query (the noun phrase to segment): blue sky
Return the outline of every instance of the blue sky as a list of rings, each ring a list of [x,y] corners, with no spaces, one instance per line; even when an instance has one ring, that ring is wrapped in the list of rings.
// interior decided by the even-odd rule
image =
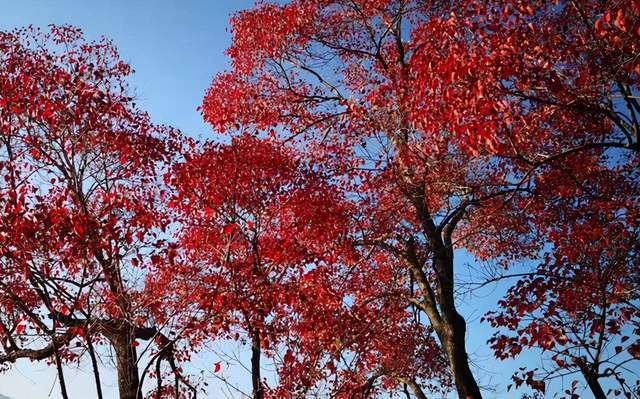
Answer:
[[[132,65],[136,72],[130,81],[139,99],[140,108],[148,110],[155,122],[171,124],[189,134],[198,135],[211,131],[202,122],[199,114],[196,110],[214,74],[228,66],[224,51],[230,41],[230,34],[227,30],[229,14],[237,10],[249,7],[253,4],[253,0],[215,0],[203,1],[155,0],[151,1],[123,0],[94,1],[80,0],[0,0],[0,28],[4,29],[31,24],[43,27],[51,23],[60,24],[71,24],[82,28],[88,38],[98,38],[103,35],[112,39],[120,51],[123,59]]]
[[[196,110],[214,74],[229,66],[223,50],[229,45],[228,19],[231,12],[252,6],[253,0],[195,0],[185,1],[171,0],[137,1],[112,0],[104,1],[70,0],[0,0],[0,30],[31,24],[44,27],[48,24],[70,24],[81,27],[89,39],[104,35],[112,39],[121,52],[122,58],[133,66],[136,72],[130,81],[141,108],[148,111],[155,123],[165,123],[181,129],[184,133],[195,136],[208,136],[212,131],[202,121]],[[516,396],[503,391],[516,364],[496,362],[484,343],[491,333],[488,325],[481,325],[478,320],[486,310],[494,306],[505,287],[488,288],[484,295],[467,300],[462,309],[469,320],[469,350],[481,368],[478,373],[483,383],[497,386],[499,392],[486,394],[487,398],[511,398]],[[19,399],[59,398],[54,373],[44,365],[33,365],[22,362],[10,372],[0,376],[0,393]],[[72,397],[93,397],[94,391],[90,373],[73,371],[68,374]],[[107,361],[103,375],[107,397],[115,397],[115,379]],[[211,358],[215,350],[210,350],[194,361],[206,369],[214,362]],[[220,392],[220,386],[213,384],[208,391],[211,398],[225,397]],[[225,370],[235,379],[242,380],[241,367]],[[473,261],[468,257],[461,256],[460,264]],[[520,359],[520,364],[525,364],[535,357]],[[229,393],[226,397],[238,397]]]

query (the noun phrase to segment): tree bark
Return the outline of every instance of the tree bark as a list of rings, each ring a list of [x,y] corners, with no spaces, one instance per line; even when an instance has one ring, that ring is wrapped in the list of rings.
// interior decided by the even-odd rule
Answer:
[[[86,337],[88,351],[90,356],[94,377],[96,387],[97,399],[103,399],[100,376],[99,371],[97,359],[93,345],[92,340],[91,334],[88,329],[85,329],[85,333]]]
[[[436,284],[433,288],[423,269],[423,263],[418,259],[413,238],[409,239],[405,259],[408,263],[412,274],[421,289],[423,298],[420,307],[427,315],[447,354],[451,371],[453,375],[459,399],[481,399],[482,395],[470,368],[466,348],[466,320],[456,311],[454,291],[455,285],[453,244],[451,238],[458,223],[465,215],[466,204],[461,204],[451,219],[441,226],[437,226],[433,219],[425,199],[423,182],[415,176],[415,172],[412,166],[403,160],[409,151],[407,143],[410,127],[403,116],[399,134],[388,136],[397,151],[399,170],[399,182],[406,196],[413,205],[432,254],[432,264],[436,277]],[[401,48],[401,40],[397,43]]]
[[[62,362],[60,354],[57,348],[54,353],[55,362],[59,380],[59,384],[61,393],[61,397],[64,399],[68,399],[68,396],[64,374],[62,366]],[[51,342],[55,343],[55,340]]]
[[[459,397],[461,399],[478,399],[483,398],[470,368],[465,344],[466,324],[464,318],[456,312],[451,321],[445,321],[442,326],[441,331],[436,331],[443,345],[449,361],[451,370]]]
[[[162,384],[161,363],[161,357],[157,357],[159,358],[156,361],[156,368],[157,388],[157,399],[160,399],[162,396]],[[178,395],[176,395],[176,398],[178,398]]]
[[[454,255],[451,247],[444,245],[436,251],[436,256],[433,261],[437,271],[439,281],[437,294],[440,305],[441,316],[440,323],[435,330],[446,352],[458,394],[459,399],[481,399],[482,395],[470,367],[466,347],[466,321],[457,311],[455,304],[454,289],[454,277],[453,268]],[[449,241],[445,239],[443,245]]]
[[[116,361],[119,395],[119,399],[141,399],[142,395],[139,385],[139,376],[137,362],[137,354],[134,345],[134,336],[132,331],[127,330],[115,335],[110,339],[116,353]]]
[[[438,337],[446,355],[455,383],[459,399],[481,399],[482,395],[470,367],[466,347],[466,321],[456,310],[453,286],[453,251],[447,250],[442,247],[435,251],[437,255],[432,260],[437,276],[437,289],[433,290],[428,278],[416,256],[414,247],[409,244],[405,260],[422,293],[422,300],[414,302],[427,316],[433,329]]]
[[[417,399],[428,399],[424,392],[420,386],[416,381],[412,379],[409,379],[405,381],[406,386],[410,387],[414,395]]]
[[[432,228],[432,221],[425,218],[424,229],[429,238],[431,248],[433,252],[432,265],[436,272],[436,278],[435,291],[431,286],[418,258],[414,246],[410,243],[407,249],[407,260],[413,274],[422,292],[423,299],[419,306],[426,314],[446,353],[458,395],[459,399],[482,399],[481,392],[470,368],[466,347],[466,321],[457,311],[455,303],[454,286],[454,255],[451,243],[446,231],[443,237]],[[425,215],[419,208],[419,215]]]
[[[261,345],[259,331],[259,329],[254,329],[251,333],[252,337],[252,346],[251,369],[252,379],[253,395],[253,399],[263,399],[264,395],[261,379],[260,372],[260,367]]]
[[[605,394],[597,376],[592,372],[588,370],[583,369],[582,372],[585,379],[595,398],[596,399],[606,399],[606,394]]]

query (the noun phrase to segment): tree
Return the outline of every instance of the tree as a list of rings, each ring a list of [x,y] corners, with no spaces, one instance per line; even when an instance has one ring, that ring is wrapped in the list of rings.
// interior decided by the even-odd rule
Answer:
[[[492,325],[501,329],[490,341],[499,358],[517,357],[524,348],[534,347],[550,354],[550,360],[543,369],[528,367],[513,376],[516,386],[526,383],[535,389],[544,392],[548,381],[568,377],[574,374],[581,375],[596,399],[616,396],[637,397],[637,376],[633,371],[638,359],[638,331],[640,318],[638,312],[638,235],[635,210],[618,208],[618,201],[626,202],[627,191],[623,182],[614,174],[600,172],[601,177],[588,180],[591,184],[595,180],[610,191],[596,191],[597,185],[590,184],[592,199],[576,202],[573,196],[566,199],[556,198],[554,202],[571,202],[561,207],[563,214],[554,217],[562,222],[551,228],[552,247],[545,255],[544,261],[531,273],[526,273],[499,303],[500,309],[489,313],[487,318]],[[572,387],[564,392],[571,398],[578,397],[579,380],[574,380]],[[606,385],[602,383],[602,379],[612,379]],[[565,181],[569,188],[573,182]],[[602,210],[611,207],[607,214]]]
[[[259,399],[265,396],[265,387],[261,377],[261,356],[272,351],[286,333],[286,327],[278,320],[289,312],[296,287],[310,268],[321,269],[337,255],[326,243],[336,242],[345,226],[340,204],[328,185],[323,184],[285,149],[249,136],[234,139],[230,145],[209,144],[199,153],[190,154],[187,161],[177,166],[172,181],[177,193],[173,202],[181,224],[180,243],[187,265],[184,270],[168,269],[166,279],[171,291],[176,292],[174,281],[180,281],[182,272],[192,280],[184,292],[190,302],[200,303],[205,322],[212,315],[212,336],[238,339],[241,331],[252,347],[251,366],[253,397]]]
[[[170,362],[177,378],[182,378],[174,362],[176,336],[163,335],[171,330],[178,332],[168,319],[160,323],[154,317],[154,310],[161,306],[152,288],[145,285],[145,273],[162,260],[161,252],[166,245],[162,236],[169,222],[161,207],[162,189],[156,178],[173,153],[171,138],[178,132],[151,124],[147,115],[137,110],[127,91],[125,78],[132,71],[118,56],[112,44],[106,40],[91,43],[84,41],[80,30],[67,26],[53,26],[45,33],[30,27],[0,34],[0,172],[2,176],[0,187],[0,304],[1,364],[13,363],[19,359],[49,360],[57,366],[62,397],[67,397],[62,364],[89,354],[94,370],[98,397],[102,397],[95,345],[107,344],[115,351],[120,397],[124,399],[142,398],[142,378],[138,369],[138,340],[155,342],[159,358]]]
[[[477,383],[471,371],[465,346],[466,322],[456,309],[454,248],[466,246],[484,257],[521,244],[516,255],[531,253],[535,247],[528,239],[528,225],[503,205],[504,198],[528,187],[511,185],[508,173],[494,173],[502,165],[508,165],[508,160],[496,161],[487,150],[459,139],[457,132],[470,126],[446,124],[454,117],[465,118],[454,112],[467,112],[461,107],[452,113],[446,103],[438,107],[445,97],[435,96],[436,106],[418,112],[426,82],[445,78],[447,59],[437,59],[442,68],[437,75],[418,73],[426,55],[440,57],[444,39],[460,47],[467,44],[462,34],[457,34],[456,5],[407,1],[293,1],[283,5],[263,3],[232,18],[234,40],[229,52],[234,70],[215,77],[202,108],[205,119],[220,131],[251,129],[270,131],[293,145],[305,145],[310,158],[344,182],[344,190],[357,199],[361,227],[353,242],[362,247],[375,247],[392,254],[417,285],[412,303],[426,314],[447,355],[459,397],[482,397]],[[476,117],[474,133],[483,134],[482,124]],[[490,135],[484,134],[485,139],[474,141],[491,144]],[[435,91],[449,92],[445,83]]]
[[[434,394],[447,395],[453,385],[446,362],[431,330],[422,323],[418,315],[409,311],[407,301],[411,294],[407,289],[408,274],[395,263],[396,259],[378,251],[358,258],[356,262],[346,267],[315,271],[307,275],[297,289],[291,312],[282,321],[288,328],[287,341],[283,348],[285,354],[278,371],[279,384],[273,391],[274,397],[315,397],[356,398],[385,397],[401,390],[407,395],[411,392],[415,397],[424,398]]]
[[[464,82],[477,82],[483,93],[470,95],[476,100],[471,121],[477,122],[479,116],[490,123],[487,134],[496,153],[514,160],[511,174],[536,193],[526,203],[526,209],[538,235],[549,247],[541,264],[510,290],[498,311],[489,313],[491,324],[525,334],[520,343],[513,335],[495,335],[493,345],[498,356],[516,356],[524,346],[534,346],[554,352],[554,368],[540,375],[551,378],[577,371],[581,373],[596,397],[606,397],[598,378],[616,377],[622,388],[613,392],[627,395],[631,392],[619,373],[634,358],[624,357],[626,346],[634,352],[634,341],[621,345],[619,336],[637,329],[637,269],[638,147],[638,104],[636,96],[640,72],[637,61],[640,11],[637,2],[551,1],[522,2],[496,1],[477,5],[475,12],[483,18],[467,20],[465,27],[473,45],[464,47],[452,58],[455,72]],[[451,99],[455,107],[470,99],[461,90],[454,90]],[[544,387],[531,370],[525,374],[527,382],[540,389]],[[421,64],[421,73],[434,73],[434,63]],[[467,59],[482,67],[468,70]]]
[[[225,145],[208,143],[188,155],[186,161],[176,166],[170,181],[177,191],[172,203],[180,223],[180,269],[173,266],[158,278],[165,291],[172,292],[177,303],[190,302],[199,307],[201,327],[209,331],[209,337],[247,340],[251,347],[252,396],[257,399],[265,397],[296,397],[310,394],[315,390],[321,395],[331,393],[336,397],[373,394],[375,381],[387,375],[398,384],[401,362],[395,359],[397,366],[385,361],[388,370],[377,369],[376,356],[386,356],[382,347],[411,329],[411,315],[405,310],[406,305],[390,304],[388,299],[371,298],[372,287],[365,290],[362,280],[356,288],[354,253],[347,239],[350,226],[351,205],[341,197],[340,192],[323,178],[294,151],[281,144],[243,134]],[[279,385],[270,388],[261,378],[261,360],[263,356],[278,361]],[[429,334],[423,333],[426,342],[407,341],[402,348],[427,358],[439,352]],[[425,375],[443,373],[437,361],[427,365],[410,358]],[[332,374],[336,381],[329,388],[325,385]],[[413,380],[421,376],[415,371],[407,373]]]
[[[464,321],[455,309],[453,253],[454,243],[475,253],[481,259],[498,258],[504,266],[521,256],[536,258],[544,254],[544,244],[555,245],[555,260],[578,250],[599,258],[620,251],[616,246],[593,253],[586,250],[595,241],[581,237],[584,220],[567,216],[588,202],[591,220],[608,219],[600,231],[625,231],[624,236],[636,234],[638,110],[636,95],[638,78],[638,8],[636,2],[558,1],[423,2],[403,1],[298,1],[280,5],[263,3],[232,18],[234,40],[229,52],[233,69],[216,77],[203,104],[204,117],[218,130],[271,129],[293,145],[306,145],[309,156],[345,182],[345,190],[360,199],[360,214],[385,221],[381,226],[366,225],[355,242],[389,251],[410,268],[419,287],[417,303],[428,316],[447,353],[460,397],[481,395],[469,368],[464,343]],[[600,187],[607,178],[625,188],[614,205],[603,200],[612,189]],[[572,275],[561,263],[545,262],[543,267]],[[570,223],[566,231],[557,231],[555,223]],[[579,250],[565,244],[581,238]],[[635,260],[632,239],[625,250]],[[609,275],[603,285],[615,284]]]
[[[67,397],[63,365],[88,355],[94,368],[98,397],[102,396],[97,362],[102,344],[115,350],[121,398],[141,398],[146,375],[156,378],[157,388],[147,396],[159,398],[197,392],[177,365],[210,340],[229,338],[251,343],[252,397],[322,397],[351,398],[401,394],[422,398],[454,388],[461,399],[483,397],[466,349],[466,320],[457,308],[458,249],[505,268],[494,280],[521,278],[486,318],[498,331],[490,343],[498,358],[515,357],[527,347],[542,351],[542,369],[527,367],[512,378],[542,392],[548,380],[579,374],[595,397],[638,395],[627,367],[638,360],[638,261],[640,118],[640,7],[637,1],[553,0],[426,1],[414,0],[292,0],[284,3],[263,2],[232,17],[231,70],[215,76],[201,108],[205,120],[229,140],[225,144],[187,140],[168,127],[155,126],[127,94],[126,78],[130,71],[107,40],[87,44],[78,29],[53,26],[48,34],[28,29],[0,33],[0,308],[0,364],[7,365],[20,359],[47,360],[57,367],[62,396]],[[262,376],[264,357],[275,363],[278,383],[271,387]],[[523,258],[535,267],[520,274],[508,269]],[[575,397],[581,390],[578,378],[565,395]],[[173,387],[163,383],[166,375],[175,377]],[[138,339],[149,344],[139,353]]]

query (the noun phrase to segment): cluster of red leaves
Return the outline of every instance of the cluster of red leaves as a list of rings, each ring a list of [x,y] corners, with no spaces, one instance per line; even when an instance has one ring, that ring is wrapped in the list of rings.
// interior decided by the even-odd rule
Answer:
[[[554,367],[548,372],[524,367],[513,382],[545,392],[549,378],[578,371],[597,397],[598,379],[615,378],[625,396],[631,391],[623,366],[638,360],[638,227],[640,203],[639,152],[640,6],[637,1],[470,0],[451,2],[383,0],[294,0],[281,4],[263,2],[232,17],[231,71],[216,75],[200,111],[214,129],[231,137],[228,144],[188,142],[170,129],[155,126],[131,103],[124,80],[130,72],[108,41],[86,44],[77,29],[52,27],[50,34],[26,30],[0,33],[0,175],[0,260],[0,305],[6,313],[0,326],[6,355],[14,354],[27,331],[51,340],[60,332],[79,335],[78,320],[98,319],[167,332],[156,353],[159,365],[179,338],[188,344],[170,359],[185,360],[210,339],[251,341],[255,398],[330,395],[337,398],[370,397],[411,389],[416,396],[456,389],[462,398],[482,397],[465,351],[466,322],[456,309],[457,249],[464,249],[481,261],[497,261],[504,269],[523,259],[535,264],[486,318],[498,331],[490,343],[498,358],[514,357],[527,347],[549,353]],[[276,360],[279,383],[273,387],[260,380],[260,356]],[[160,385],[155,396],[172,395]],[[564,394],[575,398],[577,384]]]
[[[137,110],[125,83],[131,69],[120,58],[110,41],[85,42],[79,29],[66,26],[52,26],[47,32],[29,28],[0,33],[0,302],[1,355],[3,363],[23,356],[38,360],[60,356],[72,360],[93,342],[117,341],[126,325],[132,326],[127,346],[135,343],[136,329],[161,329],[153,318],[154,312],[162,306],[151,287],[145,286],[143,277],[148,268],[162,262],[165,256],[165,232],[170,222],[161,204],[166,193],[158,182],[158,176],[169,163],[176,149],[177,132],[151,123],[147,114]]]
[[[194,323],[201,323],[192,331],[201,339],[221,338],[251,340],[254,334],[259,334],[260,350],[271,358],[280,352],[279,385],[267,389],[267,397],[288,397],[313,390],[329,391],[348,397],[355,392],[374,391],[376,387],[367,382],[367,375],[386,376],[413,376],[417,373],[447,378],[440,358],[428,363],[416,360],[439,356],[427,330],[416,335],[416,341],[401,338],[412,330],[426,328],[412,322],[412,317],[397,297],[385,295],[386,286],[375,287],[380,275],[367,272],[370,264],[355,251],[347,239],[351,223],[352,205],[338,195],[339,190],[323,179],[294,151],[281,144],[243,134],[226,145],[209,144],[187,155],[185,162],[176,166],[171,182],[176,192],[171,204],[182,227],[179,233],[180,261],[156,276],[153,285],[171,293],[177,304],[189,303],[200,316]],[[332,375],[335,379],[331,389],[325,385]],[[373,302],[372,297],[377,289],[381,299]],[[387,264],[381,264],[386,273],[393,273]],[[395,387],[399,382],[391,378],[388,384]],[[342,364],[345,357],[354,358],[347,364]]]
[[[518,283],[500,305],[502,310],[490,316],[495,326],[506,327],[526,336],[527,343],[495,337],[494,346],[499,357],[519,353],[521,345],[548,350],[558,344],[572,349],[581,345],[567,343],[563,328],[582,328],[589,323],[568,305],[571,297],[592,313],[591,324],[597,324],[598,302],[614,286],[629,296],[610,298],[606,305],[609,320],[619,316],[619,330],[632,331],[638,318],[628,303],[636,303],[637,227],[638,190],[637,181],[638,145],[637,121],[639,6],[637,1],[543,1],[527,2],[511,0],[446,2],[352,1],[295,0],[282,5],[264,3],[233,17],[232,71],[216,76],[202,108],[205,119],[221,132],[257,129],[306,147],[304,156],[331,176],[354,204],[356,228],[349,232],[356,247],[365,242],[397,254],[407,245],[415,251],[418,260],[429,257],[433,236],[423,235],[425,211],[446,231],[451,220],[456,248],[464,247],[482,260],[498,259],[505,268],[515,259],[539,259],[538,269]],[[216,93],[235,93],[228,107]],[[537,390],[547,388],[535,378],[527,379]],[[395,261],[396,275],[402,275],[403,261]],[[437,287],[438,271],[426,274]],[[633,358],[635,340],[626,341]],[[551,304],[552,313],[537,312]]]

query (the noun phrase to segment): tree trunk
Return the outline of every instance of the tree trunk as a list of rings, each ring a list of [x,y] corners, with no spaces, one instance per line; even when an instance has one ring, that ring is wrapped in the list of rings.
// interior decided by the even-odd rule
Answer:
[[[438,247],[434,245],[437,254],[432,260],[436,272],[437,280],[435,291],[415,254],[415,249],[411,244],[407,249],[407,262],[414,278],[422,292],[422,300],[418,304],[428,317],[432,327],[439,339],[447,358],[457,391],[459,399],[481,399],[482,395],[470,368],[466,347],[466,321],[457,311],[455,304],[453,274],[453,250],[444,248],[442,244]]]
[[[98,364],[97,359],[92,341],[92,337],[90,331],[87,329],[85,329],[85,333],[87,344],[88,351],[90,356],[94,376],[95,386],[96,384],[97,399],[103,399],[101,383]]]
[[[133,344],[134,340],[132,332],[124,331],[111,338],[111,342],[116,353],[116,360],[119,394],[119,399],[142,399],[141,388],[139,385],[139,377],[137,363],[137,355],[136,350]]]
[[[424,392],[420,386],[415,380],[411,379],[407,380],[406,381],[406,386],[410,387],[414,395],[417,399],[427,399],[427,398]],[[409,393],[407,392],[406,392],[408,397]]]
[[[260,372],[260,367],[261,345],[259,331],[259,329],[255,329],[251,332],[252,338],[252,348],[251,367],[252,379],[253,395],[253,399],[263,399],[264,395],[261,379]]]
[[[445,316],[440,331],[436,331],[447,354],[459,399],[481,399],[482,397],[480,390],[470,368],[467,354],[465,341],[466,329],[466,323],[463,317],[454,311],[451,319]]]
[[[589,370],[582,369],[582,373],[585,379],[595,398],[596,399],[606,399],[606,396],[600,383],[597,375]]]
[[[408,152],[406,138],[410,127],[406,125],[399,137],[405,137],[400,140],[396,137],[390,136],[398,154],[401,183],[409,200],[413,205],[432,254],[432,260],[437,282],[434,289],[423,269],[423,265],[416,252],[413,239],[409,240],[407,260],[422,292],[422,308],[426,313],[446,352],[458,394],[459,399],[481,399],[482,395],[470,368],[466,348],[466,321],[456,310],[454,290],[455,288],[454,259],[452,236],[458,222],[464,217],[466,208],[463,204],[444,226],[437,226],[425,201],[424,185],[422,181],[416,178],[412,166],[404,163],[403,156]]]
[[[62,399],[69,399],[68,395],[66,385],[62,364],[61,357],[59,352],[56,347],[54,352],[54,356],[59,380],[59,384],[61,392]],[[54,342],[56,341],[51,341]]]
[[[433,263],[437,272],[438,280],[437,296],[440,307],[440,319],[434,328],[446,352],[458,395],[459,399],[481,399],[482,395],[470,368],[466,347],[466,321],[458,312],[455,305],[454,284],[454,255],[450,239],[445,235],[442,241],[434,239],[432,245],[435,255],[433,259]]]

